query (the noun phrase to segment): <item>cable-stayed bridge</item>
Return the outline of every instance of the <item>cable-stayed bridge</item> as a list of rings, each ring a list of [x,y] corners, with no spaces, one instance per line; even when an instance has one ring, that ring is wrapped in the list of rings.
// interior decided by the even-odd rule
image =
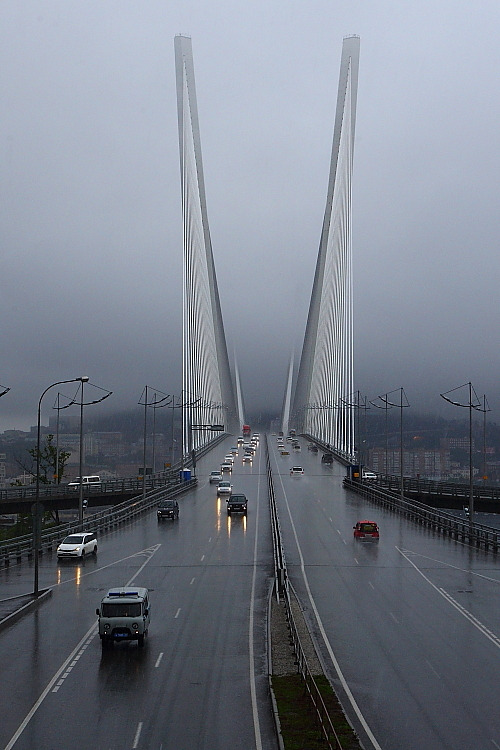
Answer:
[[[290,370],[284,397],[283,421],[329,445],[339,454],[349,459],[354,459],[354,421],[351,407],[345,399],[353,390],[352,264],[351,225],[351,189],[359,59],[359,36],[344,38],[343,45],[327,199],[309,311],[301,358],[292,401],[292,366]],[[195,405],[185,411],[185,445],[190,444],[189,418],[201,423],[211,422],[215,403],[230,433],[243,418],[241,391],[237,370],[237,406],[231,378],[208,222],[191,42],[191,38],[179,36],[175,38],[184,248],[184,330],[183,369],[184,393],[195,399]],[[211,439],[208,433],[195,433],[193,448]]]
[[[106,750],[278,750],[283,747],[274,719],[269,685],[278,675],[295,678],[296,654],[284,668],[278,655],[288,644],[288,631],[275,628],[274,615],[281,604],[272,593],[275,528],[280,527],[281,549],[299,603],[294,613],[318,650],[318,671],[324,670],[365,750],[453,750],[500,747],[499,695],[497,662],[500,639],[496,601],[500,575],[497,550],[469,546],[464,522],[458,539],[438,536],[433,525],[422,526],[397,511],[399,498],[381,506],[369,499],[379,488],[356,494],[345,488],[342,464],[324,465],[302,437],[292,456],[283,456],[273,435],[263,436],[251,465],[237,456],[229,477],[234,493],[247,495],[248,513],[233,516],[208,476],[231,446],[244,418],[244,403],[237,364],[231,376],[216,279],[205,194],[191,42],[186,36],[175,38],[184,246],[183,426],[185,452],[198,448],[198,486],[179,497],[180,515],[172,521],[157,521],[156,511],[138,513],[120,525],[108,520],[97,535],[98,551],[76,560],[56,560],[54,551],[40,556],[40,584],[51,591],[51,598],[0,629],[0,664],[4,689],[0,739],[2,750],[79,750],[90,747]],[[359,38],[344,39],[327,199],[304,342],[297,372],[291,357],[283,397],[283,427],[293,427],[327,445],[344,461],[354,458],[352,387],[351,178],[356,109]],[[126,641],[102,651],[96,634],[96,608],[109,587],[148,587],[152,619],[145,649]],[[0,570],[0,610],[29,590],[33,563],[22,561]],[[370,517],[380,525],[380,540],[366,543],[353,539],[353,524]],[[194,426],[223,423],[228,436],[213,447],[210,433]],[[277,508],[279,523],[270,525],[270,507]],[[300,463],[305,474],[292,474],[290,463]]]

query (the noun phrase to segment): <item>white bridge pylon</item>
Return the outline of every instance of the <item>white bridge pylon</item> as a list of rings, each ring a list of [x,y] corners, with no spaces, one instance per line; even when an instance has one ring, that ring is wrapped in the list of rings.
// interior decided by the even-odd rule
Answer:
[[[331,446],[333,450],[350,460],[354,458],[354,426],[353,409],[347,396],[353,392],[353,331],[352,286],[351,197],[351,188],[357,95],[360,39],[356,36],[349,36],[343,42],[331,161],[326,205],[309,311],[290,419],[290,424],[302,432],[314,436]]]
[[[219,433],[191,428],[198,425],[223,424],[226,432],[235,432],[237,428],[236,408],[222,317],[209,229],[202,161],[191,39],[186,36],[175,36],[175,51],[183,229],[183,427],[183,444],[186,450],[200,448]]]

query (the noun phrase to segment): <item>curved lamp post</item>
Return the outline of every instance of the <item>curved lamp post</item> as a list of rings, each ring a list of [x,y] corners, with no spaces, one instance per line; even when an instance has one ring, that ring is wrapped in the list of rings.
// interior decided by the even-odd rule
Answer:
[[[471,382],[470,382],[440,394],[442,398],[453,405],[469,409],[469,524],[473,525],[474,507],[473,480],[472,438],[472,413],[473,409],[481,411],[481,402]],[[464,403],[456,401],[449,397],[453,393],[464,388],[468,388],[468,402]],[[486,413],[486,404],[485,411]]]
[[[367,396],[362,396],[358,390],[350,394],[344,399],[340,399],[340,402],[347,407],[356,409],[355,413],[356,417],[355,443],[354,447],[356,451],[356,442],[357,444],[357,460],[360,467],[360,474],[362,478],[362,469],[364,457],[364,452],[362,447],[363,443],[361,434],[360,419],[360,410],[364,409],[364,431],[366,435],[366,412],[369,408]]]
[[[34,596],[38,598],[39,592],[39,562],[38,558],[40,539],[40,503],[39,499],[40,495],[40,444],[41,422],[41,405],[43,397],[51,388],[65,383],[80,382],[83,389],[83,383],[90,379],[86,376],[67,380],[58,381],[48,386],[42,393],[39,399],[37,417],[37,440],[36,463],[36,478],[35,505],[33,523],[33,543],[34,565]]]
[[[403,387],[400,387],[383,395],[379,395],[378,399],[388,407],[396,407],[400,409],[400,487],[400,499],[402,503],[404,499],[403,476],[403,460],[404,456],[403,443],[403,409],[410,406],[410,405]],[[388,397],[399,392],[399,403],[390,401]]]
[[[144,425],[143,448],[143,498],[145,498],[146,492],[146,457],[147,435],[147,407],[153,407],[153,458],[152,463],[153,475],[155,471],[155,418],[156,408],[167,406],[170,402],[166,400],[174,397],[154,389],[154,396],[152,401],[148,401],[148,389],[152,390],[147,384],[142,392],[138,405],[144,405]],[[157,398],[158,394],[162,396],[161,398]]]

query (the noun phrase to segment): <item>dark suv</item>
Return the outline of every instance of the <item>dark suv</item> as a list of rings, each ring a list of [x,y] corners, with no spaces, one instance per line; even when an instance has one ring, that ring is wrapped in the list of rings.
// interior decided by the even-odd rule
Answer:
[[[173,500],[166,500],[161,503],[158,507],[157,512],[158,521],[165,519],[170,519],[174,520],[178,519],[179,515],[179,506],[177,501]]]
[[[328,464],[332,464],[334,460],[333,454],[331,453],[324,453],[321,459],[321,462],[324,463]]]
[[[246,515],[247,513],[247,497],[243,494],[231,494],[227,501],[227,513],[229,516],[233,512],[241,512]]]

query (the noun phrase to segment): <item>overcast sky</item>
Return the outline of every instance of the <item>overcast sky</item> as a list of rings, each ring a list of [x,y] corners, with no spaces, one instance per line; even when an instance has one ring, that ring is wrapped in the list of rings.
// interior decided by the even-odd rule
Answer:
[[[0,401],[0,431],[34,425],[39,395],[53,381],[87,375],[93,383],[113,391],[108,407],[127,408],[137,403],[145,384],[168,393],[180,392],[182,238],[173,38],[178,32],[192,36],[209,219],[228,346],[237,356],[248,410],[281,406],[291,348],[300,354],[325,204],[342,39],[353,32],[361,37],[357,127],[354,164],[353,229],[355,329],[355,385],[370,398],[403,385],[412,407],[453,417],[466,416],[440,399],[439,393],[471,380],[480,395],[486,393],[495,419],[500,420],[498,326],[499,267],[500,9],[498,2],[309,0],[167,2],[163,0],[0,0],[1,193],[0,222],[2,265],[0,383],[12,389]],[[44,422],[57,393],[45,402]]]

